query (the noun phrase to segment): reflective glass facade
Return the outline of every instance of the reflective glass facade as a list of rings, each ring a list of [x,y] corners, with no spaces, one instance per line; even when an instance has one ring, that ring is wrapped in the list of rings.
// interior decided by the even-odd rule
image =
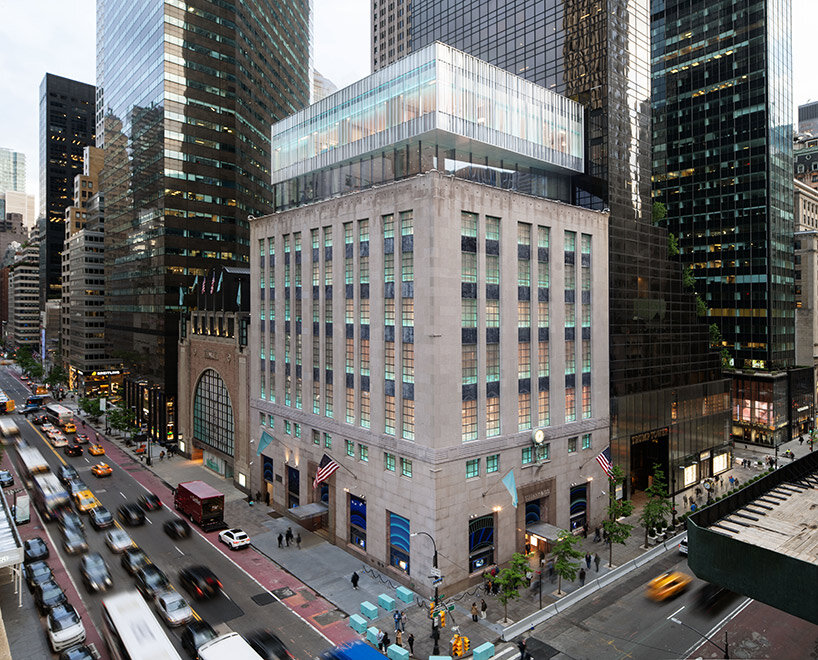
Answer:
[[[709,321],[717,324],[737,367],[770,369],[790,367],[794,362],[793,197],[790,0],[722,0],[718,2],[667,0],[653,3],[653,121],[655,198],[668,206],[667,227],[678,239],[682,262],[692,267],[697,290],[709,307]]]
[[[244,265],[249,258],[247,215],[261,215],[271,210],[269,125],[305,106],[309,101],[311,61],[309,39],[311,0],[288,0],[278,3],[189,0],[147,0],[137,3],[97,0],[98,136],[106,156],[100,185],[106,201],[106,337],[110,354],[121,357],[129,368],[174,392],[176,388],[176,351],[180,288],[187,290],[196,278],[222,265]]]
[[[65,234],[65,210],[73,204],[74,176],[83,172],[83,149],[87,146],[93,146],[95,141],[94,111],[95,87],[89,84],[46,73],[40,85],[39,132],[40,168],[39,213],[38,226],[40,237],[39,274],[42,285],[40,289],[40,309],[44,307],[45,299],[59,299],[61,295],[61,256]]]

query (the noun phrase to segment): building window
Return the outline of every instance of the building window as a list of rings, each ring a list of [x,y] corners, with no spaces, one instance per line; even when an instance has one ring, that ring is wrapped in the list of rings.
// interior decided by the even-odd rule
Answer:
[[[396,419],[395,397],[387,395],[385,397],[385,433],[392,435],[395,435]]]
[[[591,434],[583,434],[582,437],[582,441],[581,446],[582,450],[590,449],[591,447]]]
[[[487,411],[487,437],[492,437],[500,434],[500,401],[499,397],[487,397],[486,401]]]
[[[529,446],[530,447],[523,447],[522,449],[521,456],[522,464],[525,465],[534,463],[533,454],[533,448]]]
[[[565,392],[565,418],[566,422],[571,422],[576,421],[576,412],[575,389],[574,387],[566,387]]]
[[[590,385],[582,385],[582,418],[587,419],[591,418],[592,414],[591,393],[591,389]]]
[[[578,437],[572,437],[568,439],[567,447],[568,453],[574,453],[577,451]]]
[[[531,396],[529,392],[518,393],[518,430],[523,431],[531,428]]]
[[[477,439],[477,402],[473,400],[462,401],[462,441],[468,441]]]
[[[262,412],[263,413],[259,413],[260,417],[260,423],[262,426],[266,426],[266,414]]]
[[[498,300],[488,299],[486,302],[486,328],[499,328],[499,319],[500,313]]]
[[[500,454],[494,454],[487,456],[486,461],[486,473],[491,473],[499,471],[499,464]]]
[[[531,375],[531,346],[528,341],[518,342],[518,379],[528,379]]]
[[[345,440],[346,455],[350,457],[354,457],[355,451],[355,446],[353,441],[349,440]]]
[[[200,378],[194,394],[193,425],[194,438],[205,444],[232,456],[234,449],[234,427],[233,412],[229,393],[224,382],[215,370],[207,369]]]
[[[469,384],[476,384],[477,380],[477,344],[463,344],[461,349],[462,355],[462,382],[464,385]]]
[[[389,539],[390,565],[403,572],[410,575],[410,527],[409,520],[389,511]]]
[[[364,462],[368,462],[369,458],[369,449],[367,445],[360,444],[358,445],[359,451],[359,459]]]
[[[394,472],[396,469],[396,459],[394,455],[386,452],[384,454],[384,466],[385,470]]]
[[[548,390],[540,390],[538,397],[538,405],[539,411],[538,416],[539,422],[539,426],[546,426],[550,425],[550,394]]]
[[[467,460],[466,465],[466,478],[468,479],[478,477],[480,473],[480,458],[475,459]]]
[[[370,392],[363,390],[361,393],[361,409],[360,413],[361,417],[360,422],[361,427],[368,428],[370,427]]]
[[[324,435],[324,447],[327,449],[331,449],[332,443],[332,438],[330,434],[325,432],[323,435]]]
[[[345,416],[346,422],[352,424],[355,420],[354,412],[355,392],[354,388],[350,387],[346,387],[346,414]]]
[[[520,300],[518,303],[518,328],[529,328],[531,325],[531,303],[527,300]]]
[[[412,477],[412,462],[410,459],[402,458],[400,459],[401,471],[401,475],[410,478]]]
[[[366,504],[365,500],[358,498],[354,496],[350,496],[350,543],[365,551],[366,549],[366,525],[367,519]]]
[[[301,427],[299,423],[294,423],[294,437],[299,438],[301,438]]]
[[[292,434],[292,428],[291,423],[289,420],[285,420],[284,424],[284,428],[285,434],[290,435]]]
[[[414,440],[414,412],[415,402],[411,399],[403,399],[402,422],[402,438],[409,440]]]
[[[481,572],[494,563],[494,518],[493,513],[470,520],[468,527],[469,567],[469,573]]]

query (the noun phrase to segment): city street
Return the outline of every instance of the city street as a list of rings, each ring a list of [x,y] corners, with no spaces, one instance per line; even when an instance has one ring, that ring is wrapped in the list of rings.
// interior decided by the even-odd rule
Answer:
[[[153,563],[163,570],[177,589],[185,595],[178,582],[178,572],[187,565],[204,564],[214,571],[224,586],[224,595],[210,601],[190,602],[197,616],[211,624],[219,632],[235,631],[245,633],[264,628],[270,629],[278,635],[297,658],[313,658],[329,646],[328,641],[294,614],[207,539],[194,531],[189,538],[179,541],[171,540],[162,530],[162,524],[177,515],[172,511],[172,502],[166,500],[161,510],[148,513],[145,526],[125,528],[138,546],[144,550]],[[85,455],[71,458],[52,448],[37,428],[17,416],[22,438],[40,450],[55,472],[61,464],[68,463],[74,466],[100,502],[114,514],[119,506],[127,502],[134,502],[148,490],[130,474],[141,469],[135,464],[120,466],[110,458]],[[104,543],[105,530],[97,532],[86,522],[89,551],[101,552],[110,567],[114,583],[113,591],[132,587],[132,579],[119,564],[120,555],[114,555]],[[62,561],[75,585],[82,585],[79,570],[80,556],[67,556],[61,550],[59,559],[53,555],[54,542],[59,543],[60,533],[56,523],[50,523],[44,528],[52,543],[52,556],[49,562],[56,569]],[[16,400],[24,402],[27,392],[24,386],[4,369],[0,376],[0,387]],[[80,596],[97,630],[101,632],[98,601],[105,596],[87,593],[80,587]],[[100,479],[91,474],[91,466],[105,459],[113,469],[113,475]],[[25,538],[41,535],[39,518],[32,510],[32,522],[20,529]],[[24,607],[34,607],[30,596],[24,596]],[[177,629],[170,633],[180,651]],[[91,635],[89,630],[89,641],[96,641],[100,635]],[[93,431],[88,432],[94,442]],[[16,466],[16,455],[11,462]],[[107,450],[109,443],[102,441]]]

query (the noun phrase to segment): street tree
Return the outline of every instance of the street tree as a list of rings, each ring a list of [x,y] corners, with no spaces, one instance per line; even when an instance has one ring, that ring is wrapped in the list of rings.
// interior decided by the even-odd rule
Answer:
[[[645,491],[648,498],[639,519],[645,528],[645,546],[647,547],[650,530],[662,525],[673,509],[667,493],[667,485],[664,472],[659,464],[655,464],[651,483]]]
[[[616,465],[612,469],[612,473],[609,477],[609,500],[606,519],[602,521],[609,548],[609,567],[612,567],[612,549],[614,543],[624,544],[630,536],[633,526],[621,520],[633,514],[634,506],[630,500],[616,499],[616,488],[624,482],[624,474],[620,466]]]
[[[113,429],[126,433],[132,433],[137,429],[135,413],[131,410],[120,407],[116,407],[111,409],[108,415],[108,422]]]
[[[557,595],[562,595],[561,584],[563,578],[573,581],[576,577],[580,564],[574,561],[583,558],[583,552],[575,547],[581,540],[577,537],[565,530],[561,530],[556,541],[551,548],[551,552],[554,557],[554,570],[558,577],[558,586]]]
[[[68,383],[68,375],[61,365],[55,365],[50,371],[45,380],[45,384],[49,386],[49,388],[55,388],[60,385]]]
[[[88,398],[84,397],[79,399],[78,404],[79,408],[88,415],[91,419],[98,419],[101,414],[101,406],[99,398]]]
[[[507,610],[508,602],[520,597],[519,589],[527,583],[527,574],[530,570],[528,559],[523,555],[519,553],[514,553],[507,567],[502,569],[494,580],[498,587],[498,599],[504,606],[504,620],[508,621]]]

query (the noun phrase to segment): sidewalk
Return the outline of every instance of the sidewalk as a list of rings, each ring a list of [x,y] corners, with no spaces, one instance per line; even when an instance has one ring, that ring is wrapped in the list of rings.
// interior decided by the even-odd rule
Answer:
[[[378,595],[386,594],[394,598],[398,583],[366,564],[359,558],[274,511],[263,503],[248,504],[245,494],[232,487],[232,483],[203,467],[201,462],[178,457],[159,459],[159,448],[154,447],[155,455],[148,469],[171,488],[184,481],[201,479],[225,494],[225,520],[232,526],[242,527],[251,536],[254,549],[338,609],[341,615],[359,614],[362,601],[378,604]],[[508,620],[504,620],[504,609],[497,596],[486,594],[481,584],[458,594],[445,593],[446,601],[455,605],[440,636],[440,654],[448,655],[453,624],[468,638],[472,649],[487,641],[497,643],[506,627],[558,601],[566,594],[572,594],[581,587],[579,580],[562,581],[562,597],[556,597],[557,583],[549,581],[547,575],[541,585],[538,580],[539,558],[532,553],[530,557],[534,577],[529,588],[521,590],[519,598],[508,603]],[[728,491],[731,477],[743,484],[766,469],[765,457],[774,455],[774,450],[739,443],[734,449],[734,466],[722,475],[714,493],[716,497]],[[432,655],[431,624],[428,614],[428,600],[416,596],[414,604],[395,602],[405,612],[407,621],[403,635],[405,648],[410,633],[414,634],[414,656],[424,658]],[[626,521],[635,527],[625,545],[615,544],[612,551],[613,568],[623,565],[644,554],[644,529],[637,523],[645,499],[636,496],[635,511]],[[589,570],[586,566],[587,582],[603,576],[613,570],[608,566],[609,548],[603,542],[594,542],[592,532],[576,546],[593,559]],[[698,496],[693,488],[676,495],[677,515],[687,512],[694,501],[699,508],[707,503],[704,491]],[[379,608],[380,617],[368,624],[384,631],[395,641],[393,613]],[[303,539],[299,550],[295,545],[279,547],[277,537],[289,528]],[[788,448],[798,456],[809,450],[795,439],[779,447],[779,465],[786,460],[784,453]],[[473,623],[470,612],[472,602],[480,608],[481,598],[488,604],[487,618]],[[134,461],[145,464],[115,436],[108,436],[108,440],[115,443]],[[352,590],[350,576],[357,571],[360,577],[359,590]],[[600,558],[598,573],[593,558],[597,554]],[[742,461],[751,461],[752,467],[745,467]]]

